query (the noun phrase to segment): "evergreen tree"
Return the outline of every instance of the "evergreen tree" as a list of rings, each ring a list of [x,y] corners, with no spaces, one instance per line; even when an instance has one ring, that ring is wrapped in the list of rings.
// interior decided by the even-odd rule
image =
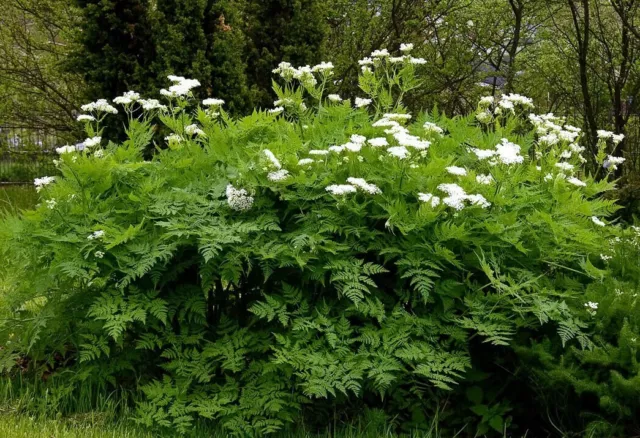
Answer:
[[[248,49],[247,72],[258,106],[270,106],[273,99],[270,91],[272,70],[283,60],[296,65],[314,64],[321,61],[328,28],[325,11],[329,2],[318,0],[247,0],[247,35],[250,40]]]

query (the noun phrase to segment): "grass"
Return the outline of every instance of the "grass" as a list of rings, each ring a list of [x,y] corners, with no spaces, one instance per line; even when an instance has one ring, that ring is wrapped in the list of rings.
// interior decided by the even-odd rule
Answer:
[[[0,213],[7,211],[13,213],[17,212],[18,210],[32,208],[34,207],[38,200],[38,196],[32,185],[6,185],[0,184]]]

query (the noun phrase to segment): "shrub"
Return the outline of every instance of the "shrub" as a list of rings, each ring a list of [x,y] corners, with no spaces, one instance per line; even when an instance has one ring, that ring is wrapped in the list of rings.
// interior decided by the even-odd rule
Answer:
[[[378,50],[363,62],[360,86],[366,96],[351,103],[323,93],[331,75],[331,64],[296,69],[284,62],[278,69],[277,108],[232,120],[215,98],[195,108],[189,91],[198,83],[173,76],[166,108],[131,94],[122,99],[129,121],[125,143],[103,142],[100,122],[106,102],[87,106],[99,120],[87,122],[85,150],[64,149],[59,163],[61,177],[36,181],[42,198],[39,209],[4,221],[0,233],[4,260],[24,273],[4,299],[4,311],[13,317],[3,328],[2,370],[10,374],[17,364],[32,372],[45,372],[70,386],[103,380],[118,387],[139,385],[146,398],[138,406],[139,422],[187,431],[196,416],[215,420],[235,434],[268,434],[312,411],[316,422],[326,421],[337,411],[353,414],[365,406],[382,409],[404,427],[424,427],[442,399],[466,391],[468,400],[458,411],[467,416],[473,411],[478,433],[508,428],[512,420],[498,393],[481,387],[478,365],[494,354],[508,358],[517,346],[542,338],[590,349],[590,314],[584,311],[585,294],[606,275],[600,256],[604,245],[621,232],[603,219],[617,209],[614,202],[598,196],[614,186],[605,180],[595,181],[580,170],[579,131],[552,117],[527,116],[532,104],[520,95],[482,99],[475,115],[450,119],[436,112],[406,115],[401,98],[417,86],[422,60],[409,56],[410,46],[400,58]],[[172,132],[149,161],[143,158],[159,122]],[[603,139],[601,163],[609,140]]]

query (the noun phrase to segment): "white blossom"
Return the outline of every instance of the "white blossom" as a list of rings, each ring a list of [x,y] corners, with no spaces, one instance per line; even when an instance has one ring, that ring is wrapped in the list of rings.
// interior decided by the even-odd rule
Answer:
[[[54,199],[50,199],[46,200],[47,209],[54,209],[57,204],[56,200]]]
[[[597,217],[596,216],[592,216],[591,219],[593,223],[599,226],[604,227],[606,224]]]
[[[418,58],[410,57],[408,58],[410,63],[416,65],[423,65],[427,63],[427,61],[423,58]]]
[[[608,155],[602,166],[606,169],[617,170],[617,166],[621,164],[626,160],[624,157],[619,157],[610,155]]]
[[[343,184],[339,185],[333,185],[327,186],[325,190],[334,195],[340,196],[343,195],[351,193],[355,193],[357,190],[355,186],[348,184]]]
[[[412,49],[413,51],[414,46],[412,43],[402,43],[400,46],[400,51],[405,52],[410,52]]]
[[[289,176],[289,171],[285,169],[281,169],[276,171],[268,173],[267,178],[271,181],[275,181],[273,182],[281,181],[285,179]]]
[[[101,251],[96,251],[94,254],[95,257],[99,259],[102,259],[104,257],[105,253]]]
[[[316,72],[326,73],[331,71],[334,69],[334,65],[330,62],[322,62],[319,64],[314,66],[311,70],[311,71]]]
[[[305,166],[313,163],[314,161],[313,159],[309,158],[303,158],[298,161],[298,165],[301,166]]]
[[[105,231],[101,230],[98,230],[94,232],[87,237],[88,240],[94,240],[103,238],[105,234]]]
[[[281,169],[281,167],[282,167],[280,162],[273,153],[273,152],[268,149],[263,149],[263,153],[265,156],[276,169]]]
[[[373,52],[372,52],[370,56],[373,58],[378,58],[389,57],[390,55],[387,49],[379,49],[381,50],[376,50]]]
[[[84,143],[85,147],[90,148],[99,145],[101,141],[101,137],[100,136],[96,136],[94,137],[85,139]]]
[[[378,137],[376,138],[368,139],[367,142],[373,147],[381,147],[388,146],[388,142],[386,138],[382,137]]]
[[[391,147],[387,149],[387,152],[391,155],[400,159],[404,159],[409,155],[409,151],[403,146],[399,146],[395,147]]]
[[[230,208],[237,211],[244,211],[248,210],[252,207],[254,200],[253,196],[249,196],[248,192],[244,189],[239,189],[235,188],[232,184],[228,184],[226,188],[226,192],[227,202]]]
[[[359,108],[367,106],[372,103],[372,99],[356,97],[355,99],[355,103],[354,103],[357,108]]]
[[[223,99],[213,98],[207,98],[202,101],[203,106],[213,107],[217,107],[221,106],[225,104],[225,102]]]
[[[575,177],[571,177],[567,179],[567,183],[568,182],[574,185],[582,187],[586,186],[586,183]]]
[[[55,177],[45,176],[46,177],[38,178],[34,179],[34,185],[36,189],[37,193],[38,192],[44,187],[50,184],[55,181]]]
[[[173,133],[165,137],[165,141],[169,142],[169,143],[173,142],[175,143],[179,143],[183,140],[181,136],[177,134]]]
[[[438,126],[434,123],[430,122],[425,122],[423,126],[426,132],[431,133],[443,134],[443,129]]]
[[[396,140],[401,146],[410,147],[420,150],[424,150],[428,148],[431,144],[429,141],[423,140],[416,136],[409,134],[405,131],[401,131],[393,134],[393,135]]]
[[[157,109],[162,110],[167,110],[167,109],[166,105],[161,104],[157,99],[141,99],[137,102],[142,106],[143,109],[148,111],[151,110]]]
[[[567,162],[559,162],[555,164],[555,167],[557,167],[563,170],[564,171],[571,171],[573,170],[575,166]]]
[[[76,151],[76,146],[66,145],[58,148],[56,148],[56,152],[61,155],[64,154],[68,153],[72,153]]]
[[[383,114],[383,119],[392,120],[409,120],[413,117],[409,114],[399,113],[387,113]]]
[[[453,175],[460,176],[466,176],[468,171],[464,168],[456,166],[448,166],[450,167],[446,167],[447,172]]]
[[[371,124],[374,127],[392,127],[399,126],[399,123],[393,120],[387,119],[388,118],[383,118]]]
[[[602,130],[597,130],[597,136],[600,140],[601,139],[605,140],[613,137],[614,133],[610,131]]]
[[[184,129],[186,134],[189,135],[206,136],[205,132],[201,129],[195,124],[187,125]]]
[[[435,208],[436,207],[440,204],[440,198],[430,193],[419,193],[418,195],[418,199],[422,202],[426,203],[430,203],[431,207]]]
[[[351,142],[359,144],[362,144],[367,140],[365,136],[360,135],[356,134],[352,134],[350,138]]]
[[[77,116],[77,121],[81,122],[94,121],[96,120],[94,116],[85,114],[84,114]]]
[[[94,153],[94,157],[97,158],[102,158],[104,155],[104,150],[100,149]]]
[[[373,65],[374,63],[372,59],[368,57],[366,57],[358,61],[358,64],[361,66],[366,66]]]
[[[620,143],[624,138],[624,135],[622,134],[613,134],[612,137],[613,144],[616,145]]]
[[[487,175],[481,174],[476,176],[476,180],[479,184],[488,185],[492,183],[493,182],[493,178],[491,175]]]
[[[514,164],[521,163],[525,160],[520,154],[520,146],[514,143],[508,141],[507,139],[503,138],[501,143],[496,146],[496,154],[498,159],[501,163],[509,165]]]
[[[276,107],[268,110],[268,113],[276,115],[281,113],[284,111],[284,107],[280,106],[278,106]]]
[[[117,104],[127,105],[132,103],[140,99],[140,94],[134,91],[127,91],[121,96],[117,97],[112,101]]]
[[[81,106],[81,110],[88,112],[103,112],[112,114],[116,114],[118,113],[117,109],[108,103],[106,99],[100,99],[98,100]]]
[[[330,101],[334,102],[338,102],[342,101],[342,98],[337,94],[329,94],[327,97]]]
[[[307,153],[310,155],[315,155],[324,156],[329,154],[329,151],[327,150],[311,150]]]
[[[370,194],[380,194],[381,190],[377,186],[373,184],[367,183],[364,179],[360,178],[348,177],[347,182],[356,187]]]

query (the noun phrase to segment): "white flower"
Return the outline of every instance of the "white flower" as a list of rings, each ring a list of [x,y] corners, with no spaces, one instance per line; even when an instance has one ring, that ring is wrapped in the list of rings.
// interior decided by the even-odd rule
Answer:
[[[168,90],[163,89],[159,91],[163,95],[169,97],[178,97],[185,96],[189,94],[193,88],[199,87],[201,85],[199,81],[194,79],[187,79],[181,76],[177,76],[169,75],[168,79],[175,84],[170,86]]]
[[[307,153],[310,155],[315,155],[324,156],[329,154],[329,151],[327,150],[311,150]]]
[[[388,61],[391,63],[399,63],[404,61],[405,60],[405,56],[400,56],[398,57],[392,57],[388,58]]]
[[[355,186],[347,184],[343,184],[341,185],[333,185],[327,186],[325,190],[334,195],[341,196],[339,195],[344,195],[350,193],[354,193],[357,191]]]
[[[313,159],[309,158],[303,158],[298,161],[298,165],[301,166],[305,166],[313,163],[314,161]]]
[[[165,137],[165,141],[169,142],[169,143],[173,142],[178,143],[182,142],[182,137],[179,135],[174,133]]]
[[[508,141],[507,139],[503,138],[501,143],[496,146],[496,152],[498,160],[502,163],[509,165],[513,164],[522,163],[524,159],[521,155],[519,155],[520,150],[520,146],[514,143]]]
[[[245,189],[239,189],[235,188],[232,184],[228,184],[226,188],[226,192],[227,202],[230,208],[237,211],[244,211],[249,210],[252,206],[254,201],[253,197],[249,195]]]
[[[598,304],[600,303],[594,302],[588,301],[590,302],[585,303],[584,306],[591,309],[596,310],[598,309]]]
[[[82,122],[93,121],[97,120],[93,116],[85,114],[84,114],[77,116],[77,121]]]
[[[616,145],[620,143],[624,138],[624,135],[622,134],[613,134],[612,137],[613,144]]]
[[[329,94],[327,97],[330,101],[334,102],[338,102],[342,101],[342,98],[337,94]]]
[[[57,204],[57,203],[55,199],[48,199],[50,200],[46,200],[46,204],[48,209],[54,209]]]
[[[570,150],[565,150],[558,156],[561,158],[565,159],[569,159],[572,155],[572,151]]]
[[[418,65],[423,65],[427,63],[427,61],[423,58],[419,58],[409,57],[409,61],[411,64]]]
[[[412,49],[413,51],[414,46],[412,43],[402,43],[400,46],[400,51],[405,52],[410,52]]]
[[[596,216],[592,216],[591,219],[593,223],[599,226],[604,227],[606,224],[597,217]]]
[[[99,145],[101,141],[101,137],[97,136],[95,137],[85,139],[84,143],[85,147],[89,148],[92,147]]]
[[[559,140],[557,135],[553,133],[548,134],[540,137],[539,139],[539,143],[544,144],[551,146],[557,143],[558,143]]]
[[[140,94],[134,91],[127,91],[121,96],[117,97],[112,101],[117,104],[127,105],[140,99]]]
[[[465,206],[464,202],[467,198],[467,195],[463,188],[455,184],[439,184],[438,189],[446,193],[448,196],[441,200],[446,205],[457,210],[462,210]]]
[[[484,106],[489,106],[493,104],[494,102],[494,97],[492,96],[485,96],[481,98],[479,102],[479,105]]]
[[[334,66],[331,62],[322,62],[319,64],[314,66],[311,70],[311,71],[324,73],[329,72],[333,70]]]
[[[433,208],[437,207],[440,203],[440,198],[430,193],[418,193],[418,198],[421,202],[426,203],[430,203]]]
[[[97,158],[102,158],[104,155],[104,150],[100,149],[94,153],[94,157]]]
[[[468,149],[472,152],[481,160],[492,157],[497,154],[495,150],[486,150],[474,148],[473,148]]]
[[[388,146],[388,142],[386,138],[382,137],[378,137],[376,138],[368,139],[367,142],[373,147],[381,147]]]
[[[446,169],[450,174],[458,176],[466,176],[468,171],[464,168],[456,166],[448,166],[450,167],[446,167]]]
[[[188,135],[192,135],[205,136],[205,132],[201,129],[195,124],[187,125],[184,129],[186,134]]]
[[[367,183],[364,179],[360,178],[348,177],[347,182],[356,187],[370,194],[378,194],[382,193],[380,189],[375,185]]]
[[[355,99],[355,103],[354,103],[357,108],[359,108],[367,106],[372,103],[372,99],[371,99],[356,97]]]
[[[604,261],[606,262],[612,259],[613,257],[609,255],[604,254],[600,254],[600,258]]]
[[[431,122],[425,122],[423,126],[426,132],[431,133],[443,134],[443,129]]]
[[[544,177],[543,179],[546,181],[549,181],[553,179],[553,175],[551,173],[547,173]]]
[[[148,110],[158,109],[163,110],[163,111],[167,109],[166,105],[160,104],[160,102],[156,99],[140,99],[138,102],[142,107],[145,110],[150,111]]]
[[[626,159],[623,157],[615,157],[617,156],[608,155],[606,159],[603,164],[603,167],[606,169],[617,170],[617,166],[623,163]]]
[[[374,63],[372,59],[368,57],[366,57],[361,60],[357,61],[360,66],[366,66],[373,65]]]
[[[285,169],[281,169],[273,172],[270,172],[267,176],[268,179],[275,182],[280,181],[285,179],[289,176],[289,172]]]
[[[481,207],[483,208],[487,208],[492,204],[486,200],[483,195],[477,194],[466,195],[466,200],[468,200],[472,205],[476,205]]]
[[[277,169],[281,169],[281,167],[282,167],[280,162],[272,152],[268,149],[263,149],[263,153],[273,166]]]
[[[356,134],[352,134],[350,138],[351,142],[362,145],[366,140],[367,140],[365,136],[360,135]]]
[[[574,167],[572,164],[565,162],[559,162],[555,164],[555,167],[557,167],[563,170],[564,171],[571,171],[575,168]]]
[[[66,145],[58,148],[56,148],[56,152],[61,155],[64,154],[68,153],[72,153],[76,151],[76,146]]]
[[[392,120],[408,120],[412,118],[413,117],[409,114],[399,113],[387,113],[383,114],[383,119]]]
[[[491,175],[487,175],[481,174],[476,176],[476,181],[480,184],[487,185],[492,183],[493,182],[493,178]]]
[[[382,118],[371,125],[374,127],[394,127],[399,126],[399,123],[395,121],[386,118]]]
[[[563,131],[558,132],[558,137],[561,141],[572,142],[576,139],[579,133],[577,132],[570,131],[566,130],[561,130]]]
[[[610,131],[602,130],[597,130],[597,136],[600,140],[601,139],[605,140],[613,137],[614,133]]]
[[[336,153],[340,153],[345,150],[345,146],[339,146],[333,145],[335,146],[330,146],[328,149],[328,151]]]
[[[428,148],[431,144],[429,141],[423,140],[416,136],[409,134],[405,131],[401,131],[393,134],[393,135],[396,140],[401,146],[410,147],[420,150],[424,150]]]
[[[284,107],[280,106],[268,110],[268,113],[276,115],[281,113],[284,111]]]
[[[371,57],[374,58],[376,58],[389,57],[390,55],[387,49],[383,49],[379,50],[375,50],[375,51],[371,53]]]
[[[351,152],[359,152],[362,148],[362,143],[361,143],[348,142],[341,146],[342,150],[346,149],[350,151]]]
[[[94,254],[95,257],[99,259],[102,259],[104,257],[105,253],[101,251],[96,251]]]
[[[38,178],[34,179],[34,185],[36,189],[37,193],[38,192],[44,187],[50,184],[55,181],[55,177],[54,177],[44,176],[46,177]]]
[[[81,106],[81,110],[88,112],[104,112],[112,114],[116,114],[118,113],[117,109],[108,103],[106,99],[100,99],[98,100]]]
[[[88,240],[93,240],[100,239],[104,237],[105,233],[103,230],[98,230],[94,232],[87,237]]]
[[[202,101],[203,106],[214,107],[218,107],[224,105],[225,101],[223,99],[211,98],[207,98]]]
[[[400,159],[404,159],[409,155],[409,151],[403,146],[398,146],[396,147],[391,147],[387,149],[387,152],[393,156],[396,157]]]
[[[568,182],[574,185],[582,187],[586,186],[586,183],[575,177],[571,177],[567,179],[567,183]]]
[[[479,122],[483,123],[487,123],[491,121],[493,116],[492,115],[490,112],[486,111],[482,111],[477,114],[476,113],[476,118]]]
[[[281,62],[276,69],[272,70],[273,74],[278,74],[286,80],[291,80],[296,72],[296,69],[288,62]]]

